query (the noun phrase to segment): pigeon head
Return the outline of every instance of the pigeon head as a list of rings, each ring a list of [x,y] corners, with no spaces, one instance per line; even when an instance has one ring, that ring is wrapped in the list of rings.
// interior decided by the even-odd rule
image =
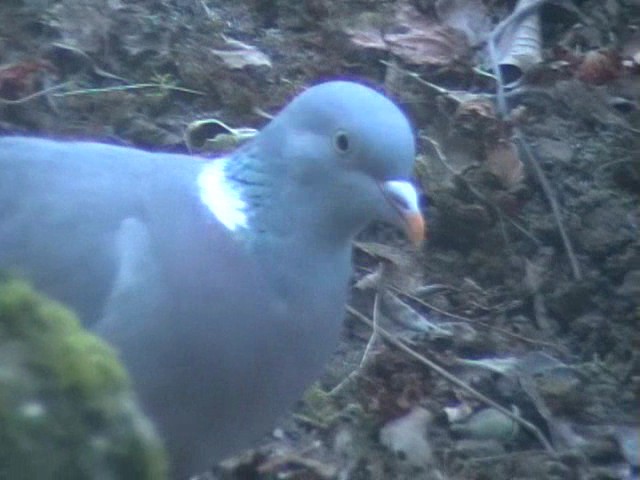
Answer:
[[[255,232],[266,233],[260,240],[286,237],[291,231],[308,236],[319,245],[344,248],[361,229],[373,220],[380,220],[401,227],[413,241],[419,242],[424,236],[424,224],[419,211],[416,191],[408,181],[415,158],[414,134],[405,116],[389,99],[369,88],[352,82],[336,81],[312,87],[297,97],[265,127],[253,141],[230,158],[225,168],[226,174],[246,211],[249,227]]]
[[[369,88],[356,83],[341,81],[335,81],[321,84],[311,88],[294,99],[280,114],[276,124],[285,124],[289,134],[306,142],[315,143],[316,147],[323,150],[323,160],[336,160],[345,169],[359,170],[379,180],[394,178],[407,178],[411,173],[415,156],[415,144],[413,132],[404,114],[388,98]]]

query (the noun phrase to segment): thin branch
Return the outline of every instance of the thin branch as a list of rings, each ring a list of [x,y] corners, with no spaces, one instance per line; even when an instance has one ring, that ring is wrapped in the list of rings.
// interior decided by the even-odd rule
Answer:
[[[499,411],[506,416],[519,424],[534,435],[549,454],[556,456],[555,450],[539,428],[531,423],[479,392],[444,369],[432,361],[412,349],[403,342],[380,326],[377,329],[379,335],[393,345],[446,379],[450,382],[486,404]],[[356,318],[373,329],[373,322],[364,315],[350,306],[347,306],[347,311]]]
[[[562,348],[552,343],[544,341],[532,339],[509,331],[480,320],[474,320],[470,318],[458,315],[441,309],[411,294],[402,291],[396,287],[390,285],[389,288],[401,295],[412,300],[421,305],[433,311],[451,318],[467,323],[475,325],[479,325],[485,328],[496,331],[506,336],[528,343],[550,347],[559,352],[563,352]]]
[[[549,203],[566,252],[568,257],[574,279],[578,280],[582,279],[581,269],[576,257],[572,244],[563,223],[560,208],[550,184],[538,163],[530,147],[519,129],[514,127],[514,140],[518,142],[524,152]],[[508,110],[502,73],[499,67],[499,61],[496,50],[497,44],[504,33],[512,24],[523,21],[526,17],[533,14],[549,0],[534,0],[529,4],[516,10],[495,27],[488,40],[489,54],[497,83],[496,101],[499,113],[506,118],[508,114]],[[439,145],[430,138],[426,137],[436,152],[438,158],[448,171],[459,178],[464,179],[447,161]],[[441,93],[446,92],[446,90],[422,79],[418,74],[401,69],[394,65],[386,63],[384,64],[398,69],[403,73],[423,84]],[[516,228],[537,244],[542,243],[514,221],[506,217]],[[490,207],[497,208],[492,203],[487,201],[475,188],[467,183],[469,191]]]
[[[373,315],[373,328],[372,333],[368,341],[363,354],[359,367],[360,369],[364,368],[366,364],[375,343],[378,338],[379,316],[380,301],[381,297],[380,291],[377,291],[374,298]]]
[[[27,102],[61,89],[70,84],[70,82],[66,82],[64,83],[52,86],[29,95],[16,100],[11,100],[0,98],[0,104],[7,105],[15,105],[25,103]]]
[[[514,227],[538,246],[543,243],[524,227],[520,225],[513,219],[503,214],[502,209],[493,202],[488,199],[481,193],[463,176],[462,172],[458,172],[451,166],[438,142],[426,135],[420,135],[420,138],[430,143],[436,154],[437,158],[448,171],[457,179],[464,184],[467,189],[479,200],[485,205],[492,209],[497,215],[510,223]]]
[[[135,90],[154,88],[162,90],[167,90],[176,91],[198,95],[205,95],[204,93],[199,91],[177,86],[159,83],[142,83],[140,84],[126,85],[101,88],[92,88],[75,90],[56,94],[53,96],[62,97],[80,95],[100,94],[105,93],[122,91]]]
[[[489,54],[496,79],[498,112],[506,119],[509,113],[504,90],[504,83],[502,73],[499,67],[499,60],[497,56],[497,44],[508,27],[517,22],[523,21],[526,17],[535,13],[547,0],[533,0],[532,2],[516,10],[496,26],[489,37],[488,44]],[[564,227],[559,206],[551,187],[528,144],[517,126],[514,130],[514,137],[524,152],[550,204],[555,221],[560,233],[571,267],[574,279],[581,280],[582,276],[580,267],[574,252],[572,244]]]
[[[346,385],[352,381],[355,377],[368,363],[371,357],[371,353],[374,345],[378,339],[378,330],[380,311],[380,304],[382,300],[382,295],[383,291],[386,286],[385,275],[386,263],[382,262],[380,265],[380,273],[376,288],[376,293],[374,298],[373,313],[373,330],[371,335],[369,338],[358,367],[351,371],[347,377],[345,378],[327,394],[331,396],[336,394],[342,390]]]
[[[546,176],[529,145],[526,141],[520,129],[516,127],[514,129],[514,138],[525,153],[525,157],[531,166],[542,189],[550,205],[556,225],[560,233],[565,250],[568,256],[574,279],[578,281],[582,279],[581,269],[574,252],[572,244],[562,221],[562,216],[559,205],[549,182]]]

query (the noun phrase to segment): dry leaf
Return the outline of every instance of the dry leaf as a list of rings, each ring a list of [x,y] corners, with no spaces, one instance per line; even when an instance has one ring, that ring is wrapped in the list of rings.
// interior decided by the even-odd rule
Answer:
[[[585,83],[592,85],[602,85],[615,79],[620,76],[622,68],[622,62],[620,56],[616,53],[612,51],[598,50],[593,50],[586,53],[577,71],[577,77]]]
[[[345,31],[355,45],[366,48],[372,48],[390,52],[396,55],[406,62],[413,65],[446,66],[459,63],[461,58],[470,58],[471,51],[465,33],[455,28],[440,24],[417,11],[412,5],[406,2],[400,2],[396,9],[395,16],[385,30],[390,33],[383,34],[381,28],[363,16],[351,27]]]
[[[457,29],[439,24],[419,13],[412,5],[405,3],[398,6],[396,21],[398,26],[402,28],[402,33],[390,33],[385,35],[384,39],[389,46],[390,51],[409,63],[417,65],[446,66],[470,56],[471,50],[465,35]]]
[[[499,60],[499,65],[507,84],[512,83],[520,79],[523,73],[530,70],[542,61],[542,43],[539,13],[533,12],[521,21],[512,23],[506,30],[497,45],[497,53]],[[515,12],[527,7],[535,0],[519,0],[516,6]]]
[[[374,291],[379,289],[383,280],[382,275],[383,269],[382,264],[379,264],[377,268],[372,272],[362,276],[359,280],[355,283],[354,288],[358,290],[374,290]]]
[[[490,145],[498,143],[500,138],[503,138],[503,123],[497,118],[494,106],[492,102],[483,98],[473,98],[459,104],[456,109],[453,116],[454,124],[451,126],[456,130],[456,134],[465,138],[467,142],[471,140],[479,144],[486,145]],[[478,152],[481,147],[477,146],[475,151]]]
[[[435,333],[442,337],[449,337],[453,335],[451,329],[444,328],[430,321],[407,303],[402,300],[396,295],[389,291],[382,293],[382,307],[381,312],[384,317],[401,326],[417,332],[424,332]]]
[[[249,66],[262,66],[271,67],[272,65],[268,56],[255,47],[230,38],[225,38],[226,45],[230,50],[220,50],[212,49],[211,51],[217,56],[230,68],[235,70],[239,70]]]
[[[520,159],[518,150],[512,142],[508,141],[498,142],[498,144],[487,152],[487,167],[489,171],[499,179],[504,188],[511,189],[520,183],[524,178],[524,165]]]
[[[483,0],[438,0],[435,5],[438,17],[447,26],[452,27],[465,33],[470,44],[476,45],[486,40],[492,29],[491,15]]]

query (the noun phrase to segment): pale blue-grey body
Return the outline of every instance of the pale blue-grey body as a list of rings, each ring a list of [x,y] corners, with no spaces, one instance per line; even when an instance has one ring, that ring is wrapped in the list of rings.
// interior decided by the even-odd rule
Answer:
[[[152,153],[104,144],[76,142],[65,143],[32,138],[0,138],[0,267],[28,277],[41,290],[73,308],[83,321],[119,350],[146,411],[156,423],[169,448],[175,476],[181,478],[247,446],[268,431],[319,374],[338,341],[350,272],[350,241],[357,232],[374,218],[399,224],[398,209],[383,198],[380,182],[408,178],[413,160],[413,135],[404,117],[390,101],[366,87],[344,82],[333,82],[316,87],[296,99],[250,143],[224,159],[224,184],[238,197],[228,203],[234,210],[228,222],[210,204],[215,201],[215,180],[208,188],[205,160],[184,155]],[[335,139],[342,132],[348,132],[348,149],[336,148]]]

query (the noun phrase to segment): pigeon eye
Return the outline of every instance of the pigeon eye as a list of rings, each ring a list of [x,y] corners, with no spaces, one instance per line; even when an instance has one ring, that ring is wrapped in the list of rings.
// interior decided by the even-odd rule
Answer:
[[[347,133],[343,131],[336,132],[334,139],[334,145],[339,153],[345,153],[349,151],[350,147],[350,141],[349,137]]]

